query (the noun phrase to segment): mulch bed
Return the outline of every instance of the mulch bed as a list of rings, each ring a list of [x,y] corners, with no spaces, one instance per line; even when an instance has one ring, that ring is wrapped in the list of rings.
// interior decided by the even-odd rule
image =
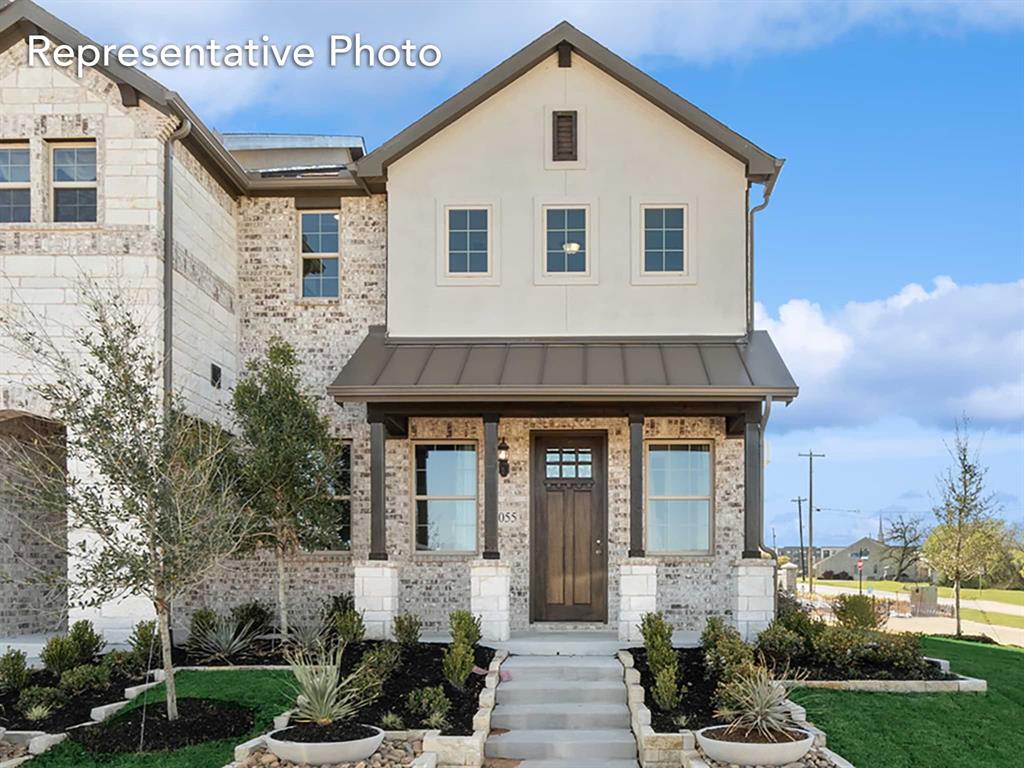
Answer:
[[[252,710],[230,702],[193,698],[182,698],[178,700],[179,718],[173,722],[166,720],[166,703],[151,703],[143,710],[141,706],[102,724],[69,731],[69,737],[91,753],[106,753],[147,752],[172,750],[213,740],[241,736],[251,729],[254,719]],[[143,737],[140,751],[140,733]]]
[[[353,741],[369,738],[378,735],[377,731],[367,726],[356,723],[337,722],[327,725],[321,725],[314,723],[301,723],[276,732],[273,735],[276,740],[304,743],[311,743]]]
[[[98,691],[87,691],[75,697],[70,697],[67,705],[53,711],[49,717],[40,721],[30,721],[24,718],[17,706],[19,691],[0,691],[0,727],[10,730],[37,730],[52,733],[64,732],[69,727],[90,721],[90,711],[94,707],[124,700],[124,688],[140,683],[142,678],[120,677],[112,677],[109,687]],[[28,686],[58,687],[59,679],[48,671],[38,670],[31,672]]]
[[[988,645],[999,645],[998,641],[986,635],[964,635],[958,636],[954,634],[935,634],[931,637],[971,642]]]
[[[713,713],[714,707],[712,701],[714,686],[705,676],[704,654],[702,648],[682,648],[676,649],[679,660],[680,680],[686,686],[679,709],[675,712],[665,712],[659,709],[653,700],[652,693],[654,680],[647,662],[647,653],[644,647],[628,649],[634,658],[635,668],[641,673],[641,682],[645,690],[645,704],[650,709],[653,729],[660,733],[671,733],[678,732],[681,726],[675,722],[674,717],[680,714],[685,714],[687,718],[684,727],[695,730],[717,723]]]
[[[414,689],[442,685],[451,703],[451,708],[447,717],[449,725],[443,732],[452,735],[472,735],[472,719],[479,708],[479,695],[484,686],[484,675],[471,674],[461,692],[445,682],[441,664],[445,644],[429,643],[420,643],[403,650],[398,666],[384,686],[382,696],[372,705],[363,710],[358,717],[359,721],[372,725],[380,726],[382,716],[389,711],[404,716],[407,696]],[[356,666],[363,652],[376,645],[378,641],[368,641],[358,645],[350,646],[343,662],[343,671],[347,672]],[[493,649],[479,647],[475,648],[475,664],[486,671],[494,655]],[[411,722],[406,718],[406,726],[410,728],[419,727],[419,723]]]

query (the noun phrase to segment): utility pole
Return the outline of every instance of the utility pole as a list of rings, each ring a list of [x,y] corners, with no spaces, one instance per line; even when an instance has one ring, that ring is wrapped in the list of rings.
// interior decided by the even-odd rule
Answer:
[[[790,500],[797,504],[798,508],[799,538],[800,566],[801,577],[806,577],[805,556],[803,532],[802,502],[807,499],[799,496]]]
[[[776,534],[775,531],[774,527],[772,527],[772,550],[776,552],[777,552]]]
[[[812,449],[805,454],[797,454],[801,457],[807,457],[809,460],[809,486],[808,505],[809,509],[808,526],[808,586],[809,590],[813,595],[814,575],[813,528],[813,516],[814,512],[813,497],[813,462],[814,458],[824,458],[826,454],[815,454]]]

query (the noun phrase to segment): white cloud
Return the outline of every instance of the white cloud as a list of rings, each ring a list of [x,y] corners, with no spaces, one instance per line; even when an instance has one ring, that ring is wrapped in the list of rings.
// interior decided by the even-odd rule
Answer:
[[[924,425],[947,425],[964,411],[982,425],[1018,427],[1024,420],[1024,282],[959,286],[947,277],[938,277],[930,290],[914,283],[892,296],[876,301],[850,303],[831,313],[804,299],[794,299],[781,306],[773,317],[759,304],[756,309],[756,324],[770,332],[802,390],[799,399],[779,416],[780,426],[787,428],[869,423],[879,419],[905,417]]]
[[[275,43],[312,43],[322,55],[329,34],[362,34],[364,40],[378,45],[407,39],[441,46],[446,58],[437,71],[353,71],[347,68],[327,69],[321,63],[311,69],[261,70],[244,74],[237,70],[171,70],[153,73],[165,84],[180,91],[206,120],[219,120],[245,107],[262,106],[308,112],[323,107],[324,99],[343,100],[372,95],[379,103],[429,87],[450,91],[468,82],[564,18],[616,51],[642,64],[642,58],[658,56],[703,63],[724,59],[748,59],[759,55],[822,46],[862,27],[906,28],[947,35],[975,29],[998,30],[1024,25],[1024,4],[1014,0],[960,0],[951,2],[898,0],[865,0],[827,3],[810,0],[751,0],[741,3],[656,1],[630,4],[626,13],[620,3],[538,0],[531,2],[394,2],[390,3],[260,2],[189,0],[156,0],[129,4],[120,0],[42,0],[46,7],[101,43],[189,43],[215,39],[225,44],[269,34]]]

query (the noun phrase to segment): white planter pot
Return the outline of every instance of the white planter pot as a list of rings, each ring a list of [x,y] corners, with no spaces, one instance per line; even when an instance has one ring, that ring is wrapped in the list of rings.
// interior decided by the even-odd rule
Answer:
[[[268,748],[279,758],[293,763],[318,765],[360,761],[372,755],[380,746],[384,738],[384,731],[376,727],[368,726],[377,733],[372,736],[354,741],[309,743],[280,740],[274,737],[281,731],[275,731],[266,736],[265,741]]]
[[[706,755],[717,762],[743,766],[779,766],[799,760],[813,747],[814,736],[806,730],[793,727],[788,729],[805,734],[806,738],[797,741],[766,744],[724,741],[706,736],[705,732],[722,726],[712,726],[697,731],[696,735],[699,745]]]

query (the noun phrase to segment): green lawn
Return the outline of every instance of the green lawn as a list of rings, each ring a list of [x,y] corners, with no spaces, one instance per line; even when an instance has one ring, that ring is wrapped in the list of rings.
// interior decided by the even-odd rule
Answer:
[[[828,745],[855,765],[876,768],[952,768],[967,765],[1004,768],[1021,765],[1024,743],[1024,649],[992,646],[928,637],[923,642],[926,654],[950,660],[953,671],[988,680],[987,694],[898,694],[804,689],[792,691],[792,698],[806,708],[809,719],[828,733]]]
[[[192,697],[227,700],[252,707],[256,712],[254,727],[249,734],[219,741],[209,742],[171,752],[96,756],[87,753],[77,745],[66,741],[30,763],[35,768],[219,768],[232,760],[234,746],[267,730],[273,717],[280,714],[289,707],[290,699],[284,692],[291,673],[286,670],[255,670],[223,672],[181,672],[176,677],[179,698]],[[162,701],[164,697],[163,685],[144,693],[129,706],[134,708],[145,702]]]
[[[980,599],[1003,603],[1013,606],[1024,607],[1024,590],[992,589],[977,590],[977,589],[961,588],[961,598],[973,600]],[[910,583],[890,581],[872,580],[865,580],[863,584],[864,588],[872,587],[876,590],[891,592],[909,591],[915,585]],[[856,579],[851,581],[833,580],[820,580],[816,579],[814,583],[831,586],[856,588],[858,584]],[[938,587],[939,597],[953,598],[953,589],[950,587]]]
[[[1013,614],[1001,613],[980,610],[969,608],[961,608],[961,619],[968,620],[990,625],[997,625],[1020,629],[1024,629],[1024,613]]]

